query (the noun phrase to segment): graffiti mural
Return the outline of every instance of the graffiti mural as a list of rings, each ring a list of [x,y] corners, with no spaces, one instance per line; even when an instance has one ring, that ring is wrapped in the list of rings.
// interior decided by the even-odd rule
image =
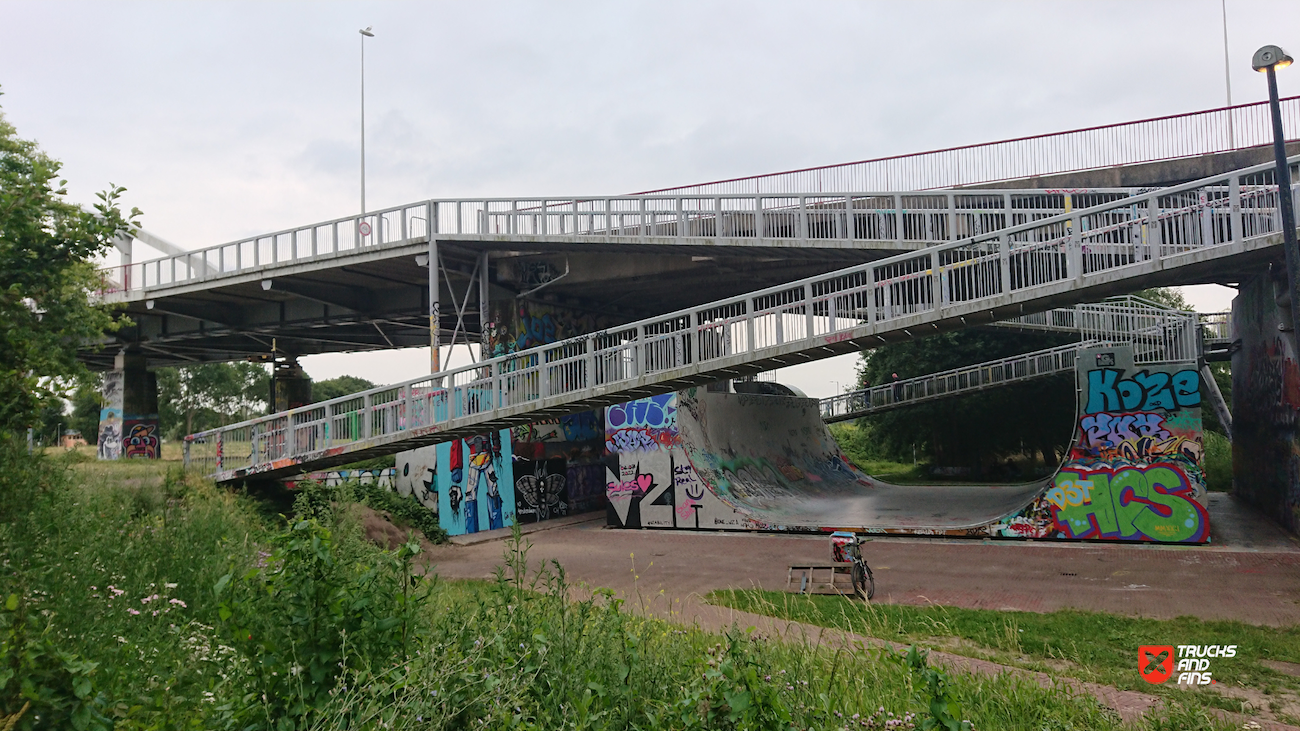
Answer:
[[[665,450],[677,443],[677,427],[676,422],[677,396],[674,392],[609,406],[605,411],[605,449],[610,454]]]
[[[131,459],[137,458],[146,459],[161,459],[161,443],[158,434],[158,423],[157,419],[147,420],[133,419],[125,422],[123,428],[125,435],[121,437],[122,456]]]
[[[313,472],[283,481],[286,486],[291,489],[296,489],[300,483],[310,481],[333,487],[349,482],[356,482],[360,484],[374,484],[392,489],[396,478],[396,468],[382,468],[380,469],[353,469],[321,471]]]
[[[495,301],[488,338],[492,357],[504,355],[539,345],[549,344],[587,333],[595,332],[613,326],[616,322],[607,316],[599,316],[564,307],[527,301]]]
[[[515,517],[515,495],[512,489],[501,490],[502,481],[507,486],[514,484],[509,429],[437,445],[435,473],[440,524],[451,536],[506,527]]]
[[[438,511],[437,464],[437,449],[436,445],[399,453],[396,458],[394,486],[399,495],[413,497],[422,505],[436,512]]]
[[[1051,506],[1051,513],[1056,526],[1067,538],[1091,538],[1121,540],[1145,540],[1167,542],[1204,542],[1208,537],[1209,520],[1205,508],[1197,501],[1194,486],[1180,468],[1171,464],[1159,464],[1154,466],[1089,469],[1083,468],[1062,468],[1055,477],[1055,484],[1043,497]]]
[[[1068,458],[1044,493],[1016,516],[989,529],[992,534],[1005,537],[1085,539],[1170,542],[1206,542],[1209,538],[1209,520],[1204,505],[1203,441],[1199,371],[1185,366],[1134,367],[1131,346],[1084,350],[1078,358],[1077,379],[1082,406],[1075,438]]]
[[[512,439],[516,442],[527,442],[532,443],[543,442],[552,443],[575,442],[599,440],[602,436],[599,415],[595,412],[581,412],[581,413],[548,419],[531,424],[522,425],[512,428]]]
[[[102,460],[115,460],[121,457],[123,430],[124,371],[115,370],[104,373],[101,388],[102,407],[100,414],[100,422],[98,438],[98,458]]]
[[[534,522],[568,514],[567,476],[564,458],[548,460],[522,460],[514,464],[514,470],[517,477],[515,482],[516,508],[521,523],[526,520]]]

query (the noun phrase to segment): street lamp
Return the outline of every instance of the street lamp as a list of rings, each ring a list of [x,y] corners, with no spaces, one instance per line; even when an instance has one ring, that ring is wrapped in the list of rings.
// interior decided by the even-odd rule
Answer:
[[[364,90],[364,44],[367,37],[373,38],[372,26],[359,30],[361,37],[361,214],[366,214],[365,189],[365,155],[364,108],[365,95]]]
[[[1297,248],[1296,231],[1289,168],[1286,157],[1285,141],[1279,104],[1275,70],[1293,64],[1293,59],[1277,45],[1266,45],[1255,52],[1251,63],[1254,70],[1267,74],[1274,139],[1274,147],[1279,201],[1288,284],[1291,301],[1293,343],[1300,353],[1300,331],[1296,330],[1298,315],[1300,311],[1300,294],[1297,290],[1297,276],[1300,272],[1300,252]]]

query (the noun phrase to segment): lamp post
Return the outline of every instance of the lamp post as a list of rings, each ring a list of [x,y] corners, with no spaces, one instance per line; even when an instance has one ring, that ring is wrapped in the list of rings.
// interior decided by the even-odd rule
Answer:
[[[1286,157],[1284,137],[1275,72],[1277,68],[1283,68],[1292,64],[1293,59],[1276,45],[1266,45],[1255,52],[1251,63],[1254,70],[1267,74],[1274,139],[1276,171],[1286,267],[1292,314],[1292,338],[1296,351],[1300,354],[1300,333],[1296,330],[1300,300],[1300,294],[1297,290],[1297,276],[1300,272],[1300,252],[1297,248],[1296,231],[1289,168]]]
[[[361,165],[360,169],[361,183],[361,214],[366,214],[365,189],[365,158],[364,103],[365,99],[364,84],[364,48],[365,38],[373,38],[372,25],[358,31],[361,35],[361,143]]]

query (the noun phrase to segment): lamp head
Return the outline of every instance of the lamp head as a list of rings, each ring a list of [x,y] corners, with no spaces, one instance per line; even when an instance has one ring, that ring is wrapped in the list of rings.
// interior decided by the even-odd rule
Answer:
[[[1283,49],[1275,45],[1266,45],[1257,50],[1252,59],[1252,68],[1259,72],[1265,72],[1270,68],[1283,68],[1292,64],[1293,60]]]
[[[359,33],[367,37],[374,37],[374,33],[372,31],[372,26],[368,26],[364,29],[359,30]]]

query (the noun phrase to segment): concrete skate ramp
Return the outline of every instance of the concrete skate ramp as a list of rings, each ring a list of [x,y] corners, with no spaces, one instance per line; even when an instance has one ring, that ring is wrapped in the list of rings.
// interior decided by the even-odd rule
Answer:
[[[863,532],[958,533],[1003,521],[1025,509],[1054,483],[1052,478],[1020,485],[899,485],[883,482],[859,471],[844,456],[822,420],[817,399],[782,396],[712,392],[700,389],[679,393],[677,423],[681,444],[702,482],[712,487],[716,496],[762,527],[796,530],[848,529]]]

